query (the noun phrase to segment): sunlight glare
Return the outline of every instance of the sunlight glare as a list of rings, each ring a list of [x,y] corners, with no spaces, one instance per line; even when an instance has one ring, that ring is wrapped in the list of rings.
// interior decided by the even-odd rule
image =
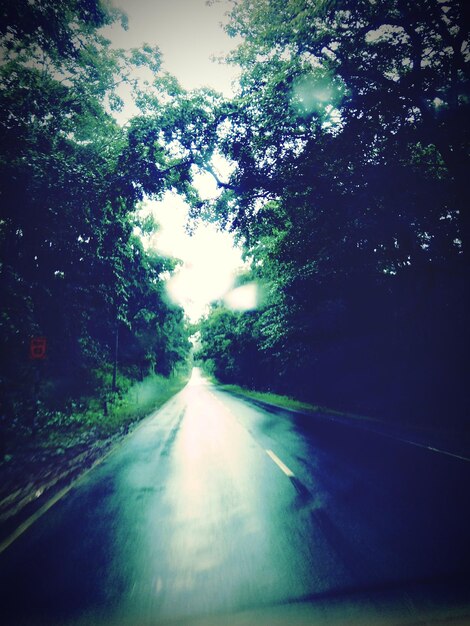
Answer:
[[[251,282],[231,290],[227,293],[224,299],[225,306],[234,311],[246,311],[258,308],[260,298],[259,291],[259,287],[257,283]]]
[[[294,107],[302,114],[311,114],[317,112],[323,111],[327,105],[336,106],[339,102],[341,98],[338,88],[332,82],[329,76],[319,76],[311,74],[302,77],[296,80],[293,87],[291,101]]]
[[[188,208],[184,201],[174,194],[166,193],[162,202],[148,201],[145,206],[145,210],[152,213],[160,227],[151,239],[148,245],[160,253],[181,260],[183,264],[167,282],[167,292],[172,301],[182,306],[191,320],[195,321],[203,314],[210,303],[223,297],[232,288],[235,275],[243,265],[240,249],[236,247],[231,234],[217,230],[216,225],[199,223],[191,236],[187,233],[184,227],[187,220]]]
[[[200,196],[202,200],[212,199],[216,197],[220,194],[220,190],[215,180],[211,174],[207,172],[201,171],[193,175],[193,183],[198,190]]]

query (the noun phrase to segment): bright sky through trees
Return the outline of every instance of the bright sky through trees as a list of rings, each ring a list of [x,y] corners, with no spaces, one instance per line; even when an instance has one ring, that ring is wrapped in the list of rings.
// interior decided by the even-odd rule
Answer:
[[[163,70],[175,75],[182,86],[187,89],[209,86],[227,95],[231,95],[231,84],[236,75],[235,69],[217,62],[212,59],[228,52],[235,42],[226,35],[221,25],[229,4],[224,0],[209,6],[205,0],[114,0],[113,4],[125,11],[129,19],[129,27],[127,32],[117,24],[104,30],[104,34],[118,47],[128,48],[139,47],[143,42],[159,46],[163,57]],[[184,265],[170,285],[170,293],[185,309],[190,318],[197,319],[211,300],[220,297],[230,288],[234,271],[241,263],[239,251],[233,248],[233,238],[227,234],[218,232],[214,227],[201,224],[191,237],[184,230],[187,212],[183,201],[168,193],[163,202],[149,202],[148,205],[162,229],[153,240],[158,250],[183,261]],[[209,197],[218,192],[212,176],[208,174],[199,178],[198,187],[202,196]],[[118,120],[124,122],[137,111],[128,104]]]
[[[112,4],[125,11],[129,19],[129,27],[126,32],[117,23],[104,31],[116,46],[127,48],[138,47],[144,42],[153,45],[158,45],[163,55],[164,70],[174,74],[184,88],[191,89],[208,85],[229,96],[231,92],[231,84],[236,74],[234,69],[210,60],[228,52],[235,42],[229,38],[221,26],[221,22],[225,22],[229,4],[224,0],[208,5],[206,0],[113,0]]]

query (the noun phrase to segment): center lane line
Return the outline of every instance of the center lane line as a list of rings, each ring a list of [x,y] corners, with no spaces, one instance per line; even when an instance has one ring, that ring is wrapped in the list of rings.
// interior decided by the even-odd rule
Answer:
[[[283,472],[286,476],[293,480],[295,485],[298,481],[295,475],[271,449],[265,449],[265,451],[268,455],[278,466]],[[211,394],[214,400],[228,413],[235,419],[238,421],[235,414],[225,405],[213,394]],[[254,440],[259,444],[252,434],[250,433]]]
[[[272,450],[267,449],[266,452],[270,457],[286,475],[290,478],[294,478],[295,476],[293,472],[286,466]]]

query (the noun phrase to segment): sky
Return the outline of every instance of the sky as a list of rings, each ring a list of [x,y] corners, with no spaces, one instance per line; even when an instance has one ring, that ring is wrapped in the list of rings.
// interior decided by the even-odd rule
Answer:
[[[205,0],[114,0],[113,4],[127,13],[130,26],[126,32],[118,24],[104,30],[104,35],[111,40],[114,46],[125,48],[138,47],[144,43],[159,46],[163,56],[163,69],[176,76],[183,88],[190,89],[206,86],[212,87],[227,96],[232,95],[232,83],[236,78],[236,69],[213,61],[212,57],[225,55],[236,43],[226,34],[221,25],[229,6],[227,0],[220,0],[209,6]],[[168,284],[169,293],[174,300],[183,306],[189,318],[194,322],[205,312],[210,301],[218,299],[230,290],[235,272],[242,264],[240,251],[234,248],[233,238],[227,233],[218,232],[213,225],[199,225],[191,237],[185,231],[187,207],[182,200],[173,194],[167,193],[162,202],[147,200],[146,209],[152,213],[161,227],[152,242],[153,247],[163,253],[183,260],[180,272]],[[208,198],[219,192],[210,174],[198,178],[197,185],[202,196]],[[119,119],[122,124],[137,111],[128,105]]]
[[[231,83],[236,75],[235,69],[211,61],[211,57],[225,55],[234,45],[234,40],[227,35],[221,26],[221,22],[226,22],[226,14],[231,4],[225,0],[218,0],[209,6],[205,0],[112,0],[113,5],[124,10],[129,18],[129,28],[125,32],[118,24],[105,31],[120,48],[138,47],[143,43],[158,45],[163,55],[164,69],[175,75],[186,89],[191,89],[203,86],[210,86],[228,95],[232,94]]]

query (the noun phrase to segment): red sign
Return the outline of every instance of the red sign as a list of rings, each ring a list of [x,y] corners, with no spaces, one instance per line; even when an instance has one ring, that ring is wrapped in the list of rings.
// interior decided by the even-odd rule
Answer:
[[[34,360],[40,360],[46,358],[46,352],[47,342],[45,337],[35,337],[30,339],[30,358]]]

